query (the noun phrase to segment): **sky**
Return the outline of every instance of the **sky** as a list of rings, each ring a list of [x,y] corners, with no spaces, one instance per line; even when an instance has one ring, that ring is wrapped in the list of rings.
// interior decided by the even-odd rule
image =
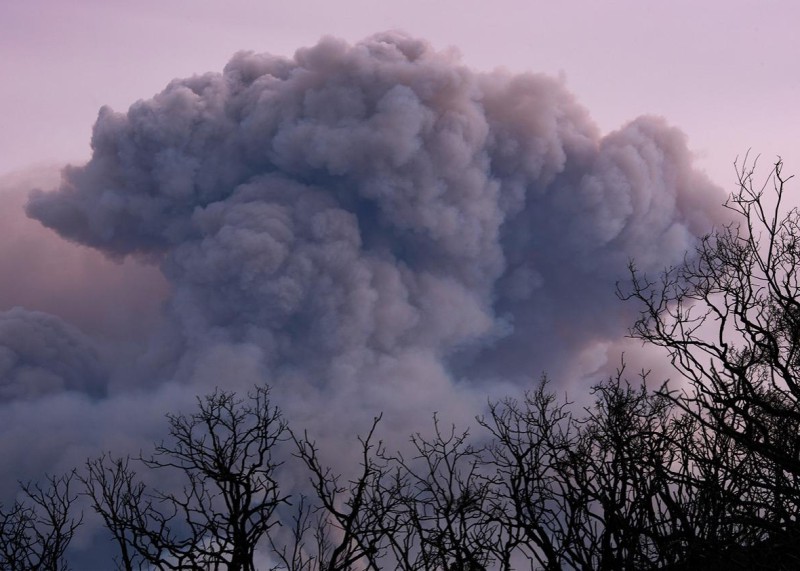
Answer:
[[[800,78],[792,71],[800,41],[792,28],[800,9],[789,3],[521,2],[148,2],[9,2],[1,3],[0,176],[0,452],[0,497],[12,494],[18,480],[73,467],[104,450],[134,453],[164,435],[163,413],[189,408],[195,396],[219,386],[240,392],[267,379],[291,423],[317,433],[329,459],[347,462],[354,436],[382,411],[386,442],[399,446],[437,412],[448,421],[469,423],[492,400],[528,389],[545,373],[580,402],[592,384],[619,366],[620,355],[664,378],[669,374],[664,362],[625,339],[637,309],[616,299],[615,284],[626,279],[629,258],[650,273],[679,262],[705,232],[728,220],[720,205],[735,182],[734,159],[751,149],[768,163],[781,154],[790,173],[799,162]],[[97,529],[90,517],[79,543],[88,569]]]
[[[78,0],[74,2],[8,0],[0,6],[2,25],[0,72],[5,79],[0,94],[0,173],[45,161],[78,161],[87,159],[90,129],[102,104],[121,111],[140,98],[151,96],[173,78],[220,69],[235,51],[244,50],[290,55],[300,46],[313,44],[326,33],[354,42],[379,31],[399,29],[426,39],[439,49],[457,47],[466,64],[486,71],[502,65],[513,71],[533,71],[562,76],[605,132],[641,114],[662,115],[685,132],[702,165],[719,184],[731,184],[733,159],[751,149],[769,159],[779,153],[790,166],[797,147],[799,76],[795,68],[800,42],[793,28],[800,10],[792,1],[689,2],[589,1],[550,2],[445,0],[433,3],[416,0],[401,3],[360,1],[315,2],[231,1],[110,2]]]

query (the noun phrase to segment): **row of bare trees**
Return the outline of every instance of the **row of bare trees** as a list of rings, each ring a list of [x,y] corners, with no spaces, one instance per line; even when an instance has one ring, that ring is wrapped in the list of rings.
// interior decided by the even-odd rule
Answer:
[[[785,178],[779,161],[764,186],[755,186],[753,167],[740,169],[740,186],[727,205],[740,219],[706,237],[684,263],[652,280],[631,265],[632,281],[618,293],[643,307],[632,335],[667,350],[683,382],[649,389],[646,374],[629,383],[623,366],[614,377],[594,387],[594,404],[582,410],[552,393],[545,380],[522,398],[493,403],[472,432],[444,426],[435,418],[432,436],[412,435],[409,453],[388,451],[379,438],[380,416],[359,443],[360,463],[341,473],[325,464],[323,452],[308,434],[291,431],[263,386],[243,398],[222,390],[200,399],[194,414],[169,416],[170,437],[147,456],[120,459],[108,454],[88,461],[83,470],[24,487],[20,501],[0,511],[0,567],[4,569],[66,569],[66,549],[81,520],[76,501],[81,495],[101,518],[116,548],[118,569],[288,569],[292,571],[399,570],[474,571],[488,569],[800,569],[800,339],[800,213],[783,205]],[[283,461],[298,460],[308,481],[304,493],[282,493]],[[146,485],[156,474],[164,489]]]
[[[80,493],[103,519],[106,533],[116,546],[117,569],[254,570],[259,551],[265,568],[311,571],[370,569],[433,570],[534,569],[677,569],[739,564],[744,568],[765,561],[763,551],[774,549],[799,513],[800,487],[767,459],[678,409],[672,396],[627,383],[620,374],[595,388],[595,405],[578,415],[543,384],[520,400],[509,399],[492,405],[475,436],[435,424],[432,438],[413,435],[410,455],[389,454],[377,437],[379,418],[360,442],[360,465],[345,478],[322,462],[317,445],[306,435],[292,434],[262,387],[243,400],[221,390],[200,400],[195,414],[169,416],[170,438],[156,446],[151,456],[134,458],[105,455],[88,461],[84,470],[47,481],[45,486],[26,486],[23,498],[1,517],[0,561],[3,569],[66,569],[65,550],[82,516],[70,513]],[[309,482],[305,495],[282,495],[279,484],[279,460],[289,450],[303,462]],[[161,478],[168,491],[152,488],[139,475],[144,471],[168,472]]]

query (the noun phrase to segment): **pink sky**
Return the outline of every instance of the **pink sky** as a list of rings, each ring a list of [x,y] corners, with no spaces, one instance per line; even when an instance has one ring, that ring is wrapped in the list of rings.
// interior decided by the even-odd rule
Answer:
[[[0,174],[43,161],[80,161],[88,158],[90,130],[101,104],[123,111],[133,102],[159,92],[170,79],[207,71],[218,71],[235,51],[243,49],[288,54],[328,33],[354,42],[378,31],[396,28],[427,39],[440,49],[456,45],[467,64],[483,70],[501,66],[514,70],[561,74],[604,131],[612,130],[639,114],[659,114],[688,133],[690,145],[713,180],[729,188],[733,179],[732,160],[750,147],[771,161],[776,154],[784,156],[789,172],[800,172],[800,109],[799,33],[800,4],[774,1],[659,2],[642,0],[542,2],[501,0],[406,0],[394,3],[359,0],[330,1],[214,0],[142,0],[135,2],[100,0],[10,0],[0,3],[0,73],[3,79],[0,89]]]

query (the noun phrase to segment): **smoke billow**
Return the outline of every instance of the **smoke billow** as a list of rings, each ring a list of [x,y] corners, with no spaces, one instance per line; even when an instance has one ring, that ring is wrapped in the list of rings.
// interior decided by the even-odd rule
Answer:
[[[629,257],[645,270],[658,270],[677,261],[718,218],[719,191],[693,167],[683,134],[656,118],[640,118],[604,136],[561,82],[538,74],[477,73],[424,42],[398,34],[381,34],[353,46],[329,37],[289,58],[237,53],[223,71],[174,81],[152,99],[137,102],[125,114],[102,108],[93,132],[91,161],[65,170],[57,191],[32,193],[27,214],[64,237],[119,260],[131,256],[158,267],[171,285],[163,324],[134,368],[146,382],[127,374],[128,392],[155,383],[200,391],[212,386],[245,387],[257,380],[272,382],[294,421],[316,423],[349,434],[356,420],[385,410],[389,425],[406,434],[433,411],[470,416],[490,396],[524,384],[546,371],[561,379],[574,372],[576,359],[595,344],[620,339],[632,317],[614,296],[614,284],[625,277]],[[65,373],[61,389],[83,392]],[[122,389],[99,403],[126,398]]]

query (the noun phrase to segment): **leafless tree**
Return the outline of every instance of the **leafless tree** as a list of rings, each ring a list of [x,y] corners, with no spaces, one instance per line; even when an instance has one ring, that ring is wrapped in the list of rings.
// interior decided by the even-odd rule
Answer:
[[[726,205],[736,220],[704,238],[684,263],[653,279],[639,272],[632,263],[632,288],[619,292],[623,298],[639,301],[643,310],[632,331],[636,338],[667,349],[673,364],[690,386],[681,392],[667,392],[675,404],[691,417],[716,455],[697,465],[704,470],[717,470],[706,477],[719,479],[720,485],[740,488],[743,477],[750,492],[741,499],[730,500],[723,510],[739,546],[758,547],[772,542],[795,543],[800,537],[797,521],[800,516],[800,302],[800,211],[787,205],[786,186],[792,177],[784,175],[782,160],[778,160],[762,185],[755,181],[757,161],[745,161],[738,168],[739,186]],[[782,555],[799,563],[796,547]]]
[[[435,416],[433,437],[427,438],[418,433],[411,437],[412,453],[408,458],[400,453],[390,458],[395,470],[395,493],[400,502],[396,526],[401,533],[392,536],[392,550],[398,561],[398,569],[410,570],[425,569],[476,571],[487,569],[504,553],[505,543],[500,523],[489,515],[489,501],[495,482],[493,475],[485,470],[485,448],[472,443],[468,431],[459,432],[453,427],[445,431]]]
[[[104,456],[89,462],[84,482],[94,508],[103,518],[120,551],[119,566],[124,569],[151,567],[162,569],[225,569],[231,571],[253,571],[255,548],[277,521],[275,510],[287,500],[281,493],[274,475],[279,463],[275,455],[275,447],[288,437],[287,426],[280,413],[270,402],[268,389],[259,387],[243,401],[230,392],[219,391],[198,400],[198,411],[189,415],[169,415],[170,439],[157,445],[153,455],[137,460],[145,469],[170,472],[184,479],[181,492],[148,489],[136,476],[129,459],[117,460]]]
[[[433,438],[416,434],[411,437],[411,455],[388,454],[381,442],[374,442],[379,416],[365,438],[359,439],[361,453],[360,470],[349,480],[321,463],[317,446],[306,435],[295,439],[299,456],[308,468],[316,503],[316,526],[309,519],[295,518],[295,544],[314,545],[313,557],[297,558],[298,549],[279,550],[287,568],[297,570],[399,569],[405,570],[477,571],[487,569],[498,558],[500,523],[488,516],[488,501],[493,479],[482,472],[484,449],[470,444],[468,432],[443,431],[435,418]],[[313,533],[313,541],[304,541],[304,534]]]
[[[680,511],[685,501],[679,497],[682,487],[675,482],[674,420],[669,401],[647,390],[644,381],[637,387],[628,384],[621,369],[615,377],[595,387],[595,405],[580,414],[566,401],[548,392],[545,380],[521,402],[511,399],[492,406],[488,417],[479,421],[494,437],[490,462],[498,475],[495,512],[507,529],[507,535],[516,539],[520,552],[538,567],[549,570],[566,568],[589,569],[651,568],[669,562],[676,552],[669,538],[681,524]]]
[[[374,421],[366,437],[359,437],[360,453],[360,465],[351,479],[344,479],[341,475],[322,463],[317,444],[306,434],[293,436],[297,456],[308,469],[310,485],[314,498],[301,497],[298,509],[293,517],[291,549],[285,547],[278,548],[273,541],[273,548],[285,566],[293,571],[315,570],[324,571],[343,571],[351,569],[381,569],[380,561],[386,556],[387,538],[397,530],[392,527],[390,513],[396,508],[397,500],[392,489],[386,486],[389,465],[383,458],[383,443],[375,441],[375,432],[380,420],[380,415]]]
[[[70,512],[77,495],[73,489],[74,471],[62,476],[46,476],[45,484],[35,483],[27,483],[22,486],[23,498],[17,501],[8,509],[0,508],[0,568],[12,570],[51,571],[60,571],[68,569],[64,554],[76,530],[82,522],[82,516],[75,516]]]
[[[575,535],[578,513],[576,506],[583,504],[583,500],[565,493],[563,467],[569,464],[572,450],[576,441],[567,402],[558,403],[555,395],[546,390],[546,381],[544,378],[537,389],[527,394],[522,402],[510,398],[491,405],[489,417],[479,419],[479,423],[493,436],[487,461],[494,470],[497,482],[491,501],[490,516],[502,524],[514,547],[518,546],[532,562],[544,569],[560,569],[566,547]],[[506,566],[510,565],[510,555],[504,558]]]

